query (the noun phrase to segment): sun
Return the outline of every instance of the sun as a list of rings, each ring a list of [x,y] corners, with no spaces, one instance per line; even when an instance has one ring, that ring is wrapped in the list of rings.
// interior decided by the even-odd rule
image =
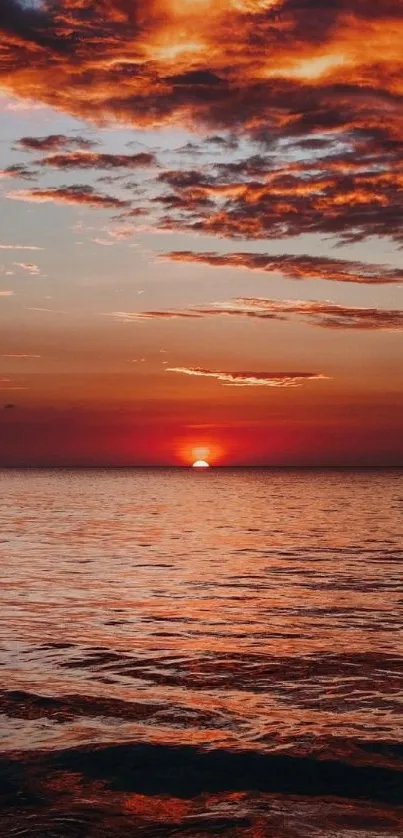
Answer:
[[[214,470],[216,466],[220,464],[223,454],[223,447],[213,439],[207,438],[198,440],[193,437],[178,438],[174,444],[177,464],[183,467],[190,468],[204,469],[209,468]]]

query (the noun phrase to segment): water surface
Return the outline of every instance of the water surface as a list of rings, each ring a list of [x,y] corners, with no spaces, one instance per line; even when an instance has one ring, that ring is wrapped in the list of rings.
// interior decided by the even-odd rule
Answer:
[[[0,769],[4,782],[2,835],[13,836],[250,836],[401,836],[402,769],[403,607],[402,545],[403,471],[219,470],[200,471],[160,470],[0,471],[0,552],[2,575],[0,602]]]

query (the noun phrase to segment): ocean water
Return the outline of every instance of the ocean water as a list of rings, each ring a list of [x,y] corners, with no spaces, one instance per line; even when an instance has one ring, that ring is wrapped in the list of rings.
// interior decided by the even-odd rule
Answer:
[[[0,750],[1,836],[115,837],[221,836],[245,838],[319,836],[354,838],[403,835],[403,764],[403,472],[396,470],[226,470],[0,471]]]

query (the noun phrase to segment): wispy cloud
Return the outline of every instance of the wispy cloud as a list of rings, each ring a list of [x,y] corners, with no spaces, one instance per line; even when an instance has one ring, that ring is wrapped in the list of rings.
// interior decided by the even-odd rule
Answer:
[[[13,251],[43,251],[44,248],[34,245],[9,244],[4,244],[0,244],[0,250]]]
[[[144,320],[160,319],[162,320],[213,317],[240,317],[266,321],[288,321],[297,319],[314,326],[331,329],[349,329],[383,331],[403,331],[403,311],[398,309],[383,309],[371,307],[345,306],[330,302],[294,300],[279,300],[244,297],[222,302],[215,302],[210,305],[192,307],[188,309],[135,312],[112,312],[108,315],[126,323]]]
[[[61,187],[26,190],[18,190],[10,193],[6,196],[15,200],[37,203],[53,202],[70,205],[82,205],[102,209],[114,209],[123,208],[129,206],[129,202],[112,196],[97,192],[93,187],[85,185],[74,185]]]
[[[101,246],[108,247],[112,247],[116,245],[116,242],[112,240],[99,237],[95,237],[95,238],[90,239],[90,241]]]
[[[13,265],[30,274],[34,276],[37,276],[41,274],[40,269],[38,265],[34,263],[18,262],[13,262]]]
[[[53,314],[67,314],[67,310],[56,310],[51,308],[45,307],[27,307],[26,311],[31,311],[40,313]]]
[[[192,319],[201,317],[205,314],[204,310],[194,309],[196,310],[176,310],[140,312],[124,311],[104,312],[103,316],[111,317],[117,321],[128,323],[136,322],[141,320],[164,319],[170,320],[179,318],[184,319]]]
[[[214,370],[197,367],[169,367],[165,371],[192,376],[217,379],[220,383],[227,386],[248,387],[262,386],[267,387],[284,388],[300,386],[308,381],[326,379],[329,377],[320,373],[302,372],[273,372],[241,371],[230,371]]]

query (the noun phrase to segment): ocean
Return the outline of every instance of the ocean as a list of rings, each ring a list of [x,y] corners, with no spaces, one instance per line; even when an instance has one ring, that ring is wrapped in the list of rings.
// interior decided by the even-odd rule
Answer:
[[[403,573],[403,470],[124,469],[120,470],[4,470],[0,472],[0,745],[1,837],[104,838],[111,836],[264,838],[401,836],[403,827]]]

